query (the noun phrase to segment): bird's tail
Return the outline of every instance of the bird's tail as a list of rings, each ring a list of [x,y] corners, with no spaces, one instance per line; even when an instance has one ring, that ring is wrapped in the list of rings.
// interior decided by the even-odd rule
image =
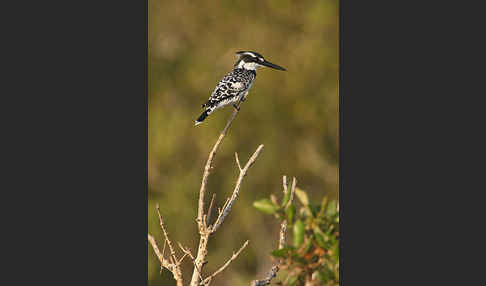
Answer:
[[[202,123],[206,118],[206,117],[213,111],[209,108],[205,110],[199,117],[195,122],[195,126],[196,126]]]

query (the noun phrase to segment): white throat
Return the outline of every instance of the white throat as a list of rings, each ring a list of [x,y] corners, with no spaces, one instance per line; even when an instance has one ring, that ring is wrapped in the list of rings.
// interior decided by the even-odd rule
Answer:
[[[239,62],[237,68],[240,68],[248,70],[256,70],[256,69],[261,66],[257,63],[253,62],[244,62],[243,60]]]

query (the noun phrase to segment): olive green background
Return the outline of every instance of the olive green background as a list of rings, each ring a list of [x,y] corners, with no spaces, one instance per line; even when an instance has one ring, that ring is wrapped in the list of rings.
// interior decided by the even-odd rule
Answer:
[[[215,192],[217,206],[221,206],[233,190],[238,173],[233,152],[238,152],[243,165],[260,143],[266,146],[243,182],[240,195],[231,212],[217,233],[211,237],[205,273],[210,273],[220,267],[247,239],[251,242],[230,267],[213,280],[212,285],[249,285],[250,280],[263,277],[271,266],[270,251],[276,246],[279,226],[276,220],[259,212],[252,206],[252,202],[273,193],[280,196],[282,191],[282,175],[296,176],[299,187],[309,192],[311,200],[320,200],[326,194],[333,198],[338,197],[338,135],[339,131],[338,82],[339,63],[338,0],[308,1],[273,0],[269,1],[171,1],[149,0],[149,156],[148,229],[162,247],[163,239],[154,205],[159,202],[171,239],[191,248],[195,255],[199,238],[195,221],[198,195],[204,165],[211,150],[233,109],[230,105],[210,115],[203,124],[195,127],[194,120],[202,113],[201,104],[205,103],[219,80],[232,69],[236,59],[235,52],[242,50],[256,51],[275,64],[285,67],[287,71],[259,68],[255,83],[221,146],[213,164],[214,168],[208,182],[208,200]],[[159,264],[149,244],[148,251],[148,285],[175,285],[170,273],[164,269],[160,275]],[[183,264],[185,284],[190,280],[192,273],[191,261],[187,258]]]

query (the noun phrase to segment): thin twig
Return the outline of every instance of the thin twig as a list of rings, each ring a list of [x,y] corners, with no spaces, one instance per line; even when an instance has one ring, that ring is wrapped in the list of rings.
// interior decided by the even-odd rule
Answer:
[[[167,240],[164,240],[164,244],[162,252],[162,256],[164,256],[165,255],[165,251],[167,243]]]
[[[177,264],[173,263],[169,263],[163,256],[158,247],[154,238],[149,233],[148,235],[148,239],[151,244],[153,249],[157,256],[161,264],[161,267],[163,267],[167,269],[173,274],[173,278],[176,280],[177,286],[183,286],[183,282],[181,272],[177,269],[179,268]]]
[[[182,274],[180,267],[177,262],[178,261],[175,255],[175,252],[172,246],[172,244],[169,238],[165,227],[163,221],[160,211],[159,205],[157,203],[156,209],[157,207],[157,211],[159,218],[161,227],[171,254],[170,259],[172,262],[173,266],[171,270],[176,281],[178,286],[182,286],[183,285]]]
[[[240,171],[242,170],[241,166],[237,152],[235,152],[235,156],[236,162]]]
[[[162,266],[166,268],[171,271],[171,265],[169,265],[169,263],[163,256],[158,247],[154,238],[149,233],[148,235],[148,241],[151,243],[152,247]]]
[[[281,223],[281,229],[279,235],[279,244],[278,248],[281,249],[284,247],[286,239],[287,222],[286,220]]]
[[[175,256],[175,252],[172,246],[172,244],[169,238],[165,227],[163,221],[162,217],[160,213],[160,209],[158,203],[156,207],[157,208],[157,212],[159,217],[160,223],[160,225],[162,229],[166,240],[169,247],[170,253],[171,251],[171,256],[174,261],[178,261],[177,260]]]
[[[177,265],[180,265],[183,260],[187,255],[187,253],[185,253],[177,263]]]
[[[283,176],[283,183],[282,181],[283,187],[284,195],[286,195],[288,190],[288,187],[287,178],[284,174]]]
[[[237,258],[237,257],[246,246],[248,245],[249,241],[247,240],[237,252],[233,254],[229,260],[221,267],[212,274],[205,279],[204,280],[202,284],[205,285],[209,285],[209,284],[214,277],[225,269],[231,262]]]
[[[180,248],[183,252],[183,253],[187,254],[191,259],[195,259],[194,258],[189,248],[184,248],[180,242],[178,242],[179,249]]]
[[[297,181],[295,177],[293,177],[292,185],[290,190],[291,194],[290,192],[290,197],[289,201],[286,206],[285,209],[289,209],[288,208],[292,203],[294,197],[295,189]]]
[[[199,278],[202,282],[203,278],[203,276],[202,278],[201,273],[197,267],[195,263],[195,259],[190,250],[188,249],[190,248],[184,248],[179,242],[178,244],[181,249],[185,254],[189,255],[189,256],[191,259],[196,268],[198,275],[199,273]]]
[[[243,179],[245,177],[248,170],[254,163],[264,146],[263,144],[258,147],[254,153],[250,158],[244,168],[240,170],[240,174],[237,181],[232,195],[230,199],[221,212],[216,221],[211,229],[211,233],[213,233],[217,230],[224,220],[230,211],[232,206],[239,194],[240,187]]]
[[[207,214],[206,222],[206,226],[210,224],[210,221],[212,213],[213,204],[216,196],[216,193],[213,193],[212,199],[211,199]]]
[[[272,279],[275,278],[280,268],[281,260],[279,260],[270,270],[265,278],[260,280],[253,280],[250,285],[253,286],[260,286],[269,285]],[[279,236],[279,249],[283,248],[283,247],[285,243],[286,229],[287,224],[285,220],[281,225]]]
[[[262,286],[269,285],[272,279],[275,278],[280,268],[281,262],[282,264],[282,259],[279,259],[277,263],[273,266],[264,279],[258,280],[253,280],[250,285],[253,286]],[[280,228],[278,248],[281,249],[284,247],[286,239],[287,224],[287,220],[284,220],[281,224]],[[296,184],[296,180],[294,176],[293,180],[291,190],[290,189],[291,195],[289,201],[286,208],[291,205],[294,195],[293,195],[295,190]],[[288,191],[288,189],[286,176],[283,176],[283,180],[284,196]]]
[[[253,286],[262,286],[269,285],[272,279],[275,278],[279,270],[279,266],[278,265],[274,265],[268,273],[265,279],[260,280],[256,280],[252,281],[250,285]]]
[[[211,168],[212,168],[212,162],[221,142],[225,136],[227,131],[228,130],[239,111],[239,109],[235,109],[229,119],[225,127],[219,137],[210,153],[207,161],[205,166],[199,195],[198,210],[198,221],[200,232],[202,232],[205,228],[202,223],[204,212],[204,198],[206,190],[206,187]],[[241,103],[240,101],[237,106],[239,107]]]

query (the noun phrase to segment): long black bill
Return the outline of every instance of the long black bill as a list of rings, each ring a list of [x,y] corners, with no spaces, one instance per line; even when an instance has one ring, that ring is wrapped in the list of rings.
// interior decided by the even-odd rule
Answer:
[[[279,70],[287,71],[286,70],[285,68],[284,68],[269,62],[265,60],[262,64],[262,65],[273,68]]]

